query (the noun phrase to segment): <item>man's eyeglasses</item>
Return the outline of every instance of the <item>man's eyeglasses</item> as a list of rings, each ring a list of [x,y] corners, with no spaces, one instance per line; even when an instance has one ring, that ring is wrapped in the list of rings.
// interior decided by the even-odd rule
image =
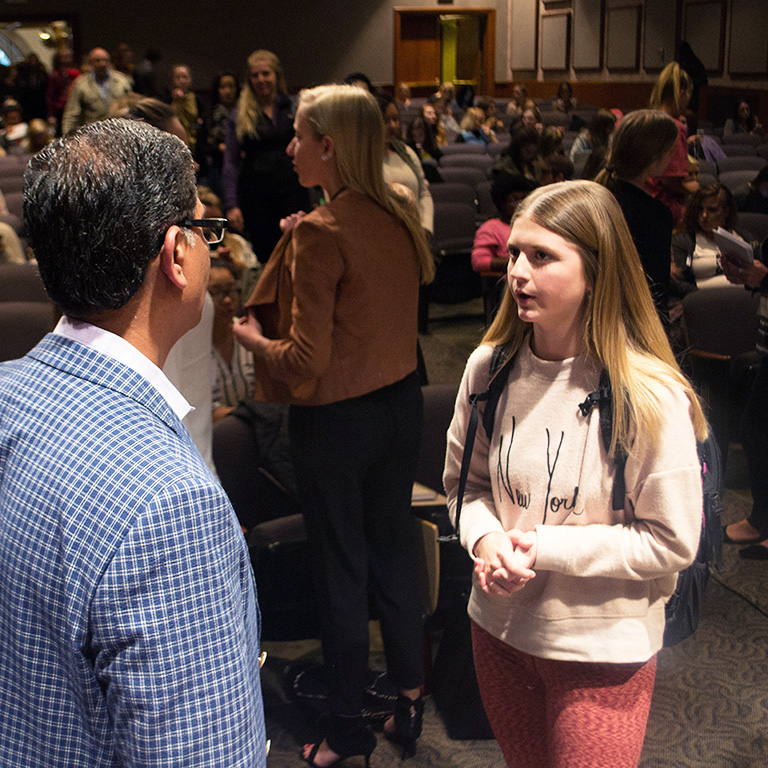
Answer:
[[[179,226],[187,228],[196,227],[201,228],[203,237],[211,248],[212,248],[222,243],[226,228],[228,222],[226,218],[207,218],[203,219],[188,219],[183,221]]]

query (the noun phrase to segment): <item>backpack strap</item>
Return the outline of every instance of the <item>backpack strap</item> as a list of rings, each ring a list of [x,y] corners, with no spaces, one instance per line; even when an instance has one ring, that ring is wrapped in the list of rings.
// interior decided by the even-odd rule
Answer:
[[[455,528],[458,537],[462,504],[479,418],[479,403],[486,402],[482,418],[484,428],[489,440],[492,436],[496,409],[498,402],[515,362],[517,352],[504,361],[506,349],[504,345],[498,345],[494,349],[489,368],[489,386],[484,392],[469,395],[469,401],[472,407],[462,458],[457,498]],[[601,436],[605,450],[609,452],[612,438],[613,416],[612,390],[608,372],[604,369],[601,373],[598,390],[588,394],[584,402],[578,405],[585,417],[596,404],[599,408]],[[614,482],[612,492],[612,509],[617,510],[623,509],[625,505],[625,468],[627,456],[622,446],[618,445],[614,453]]]
[[[496,408],[516,359],[517,353],[512,354],[505,360],[507,349],[506,345],[497,345],[493,351],[489,367],[489,381],[488,388],[483,392],[470,394],[468,399],[472,407],[463,451],[457,496],[456,513],[454,528],[458,537],[460,518],[467,478],[471,461],[476,433],[479,420],[479,403],[485,403],[482,419],[484,429],[490,441],[492,435]]]
[[[598,392],[589,394],[585,403],[579,404],[583,414],[586,415],[591,407],[597,402],[599,408],[601,436],[606,453],[610,453],[613,423],[613,412],[612,389],[607,370],[603,369],[600,379]],[[617,445],[614,454],[614,464],[615,470],[612,494],[612,510],[619,510],[624,508],[626,487],[625,480],[625,468],[627,457],[625,450],[621,445]],[[585,411],[585,406],[588,401],[589,405]]]

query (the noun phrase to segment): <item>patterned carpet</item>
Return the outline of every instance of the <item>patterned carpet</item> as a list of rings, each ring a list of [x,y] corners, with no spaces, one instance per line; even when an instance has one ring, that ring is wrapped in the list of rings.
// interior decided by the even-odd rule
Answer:
[[[768,766],[768,562],[741,561],[737,546],[725,545],[725,571],[710,582],[699,628],[692,637],[660,653],[655,690],[640,767],[645,768],[760,768]],[[289,694],[283,671],[295,659],[320,659],[317,642],[264,644],[270,655],[264,670],[264,688],[268,735],[272,740],[269,768],[285,768],[302,765],[298,752],[302,743],[315,738],[315,714],[295,702]],[[458,383],[466,359],[483,333],[477,303],[456,308],[448,307],[431,313],[430,334],[420,337],[431,383]],[[408,768],[505,768],[503,759],[494,741],[455,741],[449,738],[431,697],[426,700],[424,732],[415,757],[403,764]],[[749,512],[751,501],[745,477],[743,457],[738,446],[732,446],[726,480],[725,523],[741,519]],[[400,752],[379,733],[377,748],[371,759],[372,768],[401,767]],[[372,652],[371,667],[382,668],[381,654]],[[349,767],[363,766],[362,757],[344,762]],[[446,317],[459,312],[465,316],[457,320]]]

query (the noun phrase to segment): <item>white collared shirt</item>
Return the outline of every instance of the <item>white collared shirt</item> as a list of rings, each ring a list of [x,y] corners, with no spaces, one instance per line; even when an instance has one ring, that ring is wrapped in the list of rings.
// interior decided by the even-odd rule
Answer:
[[[124,364],[140,375],[156,388],[179,419],[182,419],[194,409],[158,367],[135,347],[123,338],[106,330],[87,322],[75,320],[63,315],[54,330],[55,333],[78,342]]]

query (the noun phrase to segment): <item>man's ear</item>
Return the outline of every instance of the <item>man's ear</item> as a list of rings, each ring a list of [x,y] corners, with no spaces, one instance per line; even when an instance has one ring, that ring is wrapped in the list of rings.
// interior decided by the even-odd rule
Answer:
[[[160,268],[173,285],[181,289],[185,288],[187,284],[187,279],[184,273],[185,259],[185,249],[186,241],[184,233],[177,225],[172,225],[166,232],[159,254]]]

